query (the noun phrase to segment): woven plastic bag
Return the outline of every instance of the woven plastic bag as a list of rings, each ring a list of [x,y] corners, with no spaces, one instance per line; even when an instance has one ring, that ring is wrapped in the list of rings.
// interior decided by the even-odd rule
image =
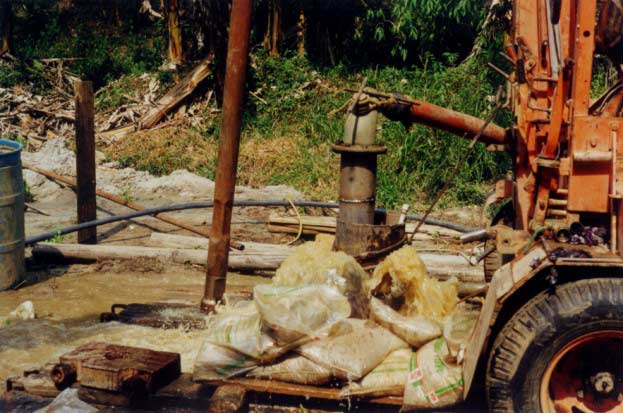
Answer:
[[[355,396],[382,397],[387,396],[402,396],[404,392],[406,378],[409,372],[409,367],[412,354],[411,349],[406,348],[397,350],[388,355],[386,359],[363,378],[361,381],[352,383],[341,390],[340,394],[342,397]]]
[[[311,339],[321,332],[327,330],[336,323],[346,319],[350,316],[351,308],[347,299],[334,287],[326,285],[311,285],[290,287],[269,285],[259,285],[254,288],[254,302],[262,319],[271,330],[274,337],[282,344],[292,343],[305,337]]]
[[[370,276],[357,262],[354,258],[342,252],[332,251],[334,236],[319,234],[314,242],[308,242],[298,246],[292,254],[284,260],[273,278],[273,284],[281,286],[297,286],[315,284],[335,285],[340,292],[348,298],[352,308],[352,317],[361,318],[367,318],[368,291],[366,285]]]
[[[409,409],[432,408],[439,408],[453,405],[463,401],[463,381],[461,365],[453,362],[444,339],[441,337],[425,345],[414,354],[411,360],[409,372],[406,382],[403,400],[403,407]]]
[[[273,360],[286,352],[290,348],[279,346],[275,341],[262,327],[262,321],[259,312],[252,301],[244,301],[232,307],[222,307],[215,315],[211,315],[208,321],[206,341],[221,346],[231,349],[258,360],[267,361]]]
[[[263,379],[274,380],[306,385],[321,385],[327,383],[331,377],[331,370],[325,367],[311,361],[302,356],[297,355],[288,356],[282,361],[271,365],[258,367],[250,371],[246,376]]]
[[[441,322],[446,316],[450,314],[458,302],[458,289],[457,282],[454,278],[443,282],[428,276],[425,265],[414,247],[407,245],[389,255],[376,267],[372,278],[368,282],[369,289],[372,295],[380,299],[403,315],[408,316],[423,316]]]
[[[67,388],[58,394],[54,400],[50,404],[43,408],[36,410],[35,413],[96,413],[100,410],[81,400],[78,396],[78,389],[72,388]]]
[[[443,335],[448,347],[450,355],[453,358],[460,364],[463,360],[465,350],[477,323],[481,308],[481,303],[461,302],[455,309],[450,316],[448,316],[444,324]]]
[[[228,348],[214,344],[206,340],[204,341],[196,358],[193,371],[193,381],[208,381],[223,380],[241,375],[251,370],[257,366],[258,362],[249,356]]]
[[[389,330],[412,346],[418,348],[430,341],[442,335],[442,330],[441,325],[437,322],[421,316],[406,317],[400,314],[384,303],[375,297],[371,297],[369,306],[371,319]]]
[[[407,344],[389,331],[369,320],[350,319],[334,325],[328,337],[323,338],[305,344],[296,350],[305,357],[330,369],[335,377],[344,380],[354,381],[360,379],[381,363],[391,352],[403,348],[408,348]]]

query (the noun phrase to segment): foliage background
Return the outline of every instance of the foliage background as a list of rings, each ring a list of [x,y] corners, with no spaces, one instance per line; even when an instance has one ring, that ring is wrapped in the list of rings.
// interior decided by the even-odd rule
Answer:
[[[279,56],[272,56],[262,47],[273,0],[254,1],[253,48],[247,90],[257,92],[265,103],[248,94],[245,106],[240,182],[248,185],[290,184],[316,198],[332,199],[336,197],[338,160],[329,147],[340,138],[343,126],[343,115],[328,115],[350,97],[342,87],[358,85],[365,76],[369,86],[386,91],[394,91],[484,118],[491,108],[490,99],[503,79],[485,65],[488,60],[508,69],[498,54],[500,33],[482,30],[489,6],[483,0],[283,0],[283,33],[279,42]],[[145,72],[156,73],[165,84],[172,84],[177,76],[162,67],[166,59],[166,29],[162,20],[153,20],[140,11],[140,0],[12,0],[13,19],[12,52],[22,64],[8,68],[0,65],[0,87],[26,86],[46,94],[46,82],[27,68],[40,58],[81,57],[68,68],[83,78],[94,80],[97,89],[115,82],[97,97],[98,111],[122,105],[133,78]],[[441,187],[469,144],[460,138],[419,126],[406,130],[401,124],[381,121],[378,137],[390,150],[380,158],[378,198],[380,206],[393,207],[407,202],[422,208]],[[214,175],[219,116],[206,112],[206,127],[136,134],[107,153],[113,159],[161,175],[183,167],[210,177]],[[217,0],[182,0],[182,20],[187,65],[182,71],[192,68],[194,61],[214,52],[221,69],[226,47],[229,2]],[[492,180],[506,175],[511,165],[507,154],[488,152],[480,144],[469,158],[441,206],[482,202]],[[298,23],[301,9],[305,17],[305,55],[299,55],[292,29]],[[509,114],[500,114],[495,121],[506,126],[511,122]],[[296,92],[309,81],[317,85],[304,93]],[[218,89],[218,75],[209,80]],[[160,10],[159,1],[152,0],[153,9]]]

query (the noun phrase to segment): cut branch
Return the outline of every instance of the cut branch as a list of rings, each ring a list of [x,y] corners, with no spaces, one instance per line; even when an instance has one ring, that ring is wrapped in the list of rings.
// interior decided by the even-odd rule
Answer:
[[[196,89],[197,87],[210,73],[212,58],[211,56],[200,62],[198,66],[183,79],[172,89],[155,104],[157,105],[144,115],[140,123],[142,129],[149,129],[153,127],[165,117]]]

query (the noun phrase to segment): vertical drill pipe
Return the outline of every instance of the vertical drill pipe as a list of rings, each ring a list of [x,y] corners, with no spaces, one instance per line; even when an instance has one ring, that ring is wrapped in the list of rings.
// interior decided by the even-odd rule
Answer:
[[[96,178],[95,155],[94,114],[94,102],[92,82],[79,80],[75,84],[75,116],[76,138],[77,210],[78,223],[96,220]],[[97,242],[97,228],[86,228],[78,232],[78,242],[84,244],[93,244]]]
[[[243,96],[248,55],[252,6],[252,0],[233,0],[231,12],[224,92],[217,167],[215,183],[213,215],[209,246],[206,280],[204,296],[201,303],[201,309],[205,312],[210,312],[222,297],[225,290],[230,242],[231,221],[238,159]]]

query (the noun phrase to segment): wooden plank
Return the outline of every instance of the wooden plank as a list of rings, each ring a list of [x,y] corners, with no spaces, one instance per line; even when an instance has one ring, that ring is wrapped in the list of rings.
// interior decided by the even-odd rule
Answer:
[[[94,131],[94,103],[92,82],[79,80],[75,84],[75,117],[76,139],[76,163],[77,185],[76,190],[78,223],[88,222],[97,219],[96,190],[95,136]],[[82,244],[95,244],[97,240],[97,227],[92,227],[78,230],[78,242]]]
[[[240,378],[223,381],[209,383],[214,385],[235,384],[239,385],[250,391],[283,395],[330,400],[346,400],[347,398],[340,396],[340,389],[288,383],[272,380],[264,380],[245,378]],[[402,397],[377,397],[379,398],[362,399],[368,403],[394,405],[402,405]]]
[[[487,293],[483,307],[480,313],[474,330],[468,342],[463,363],[463,370],[464,388],[463,393],[464,399],[467,399],[476,371],[485,343],[490,331],[490,326],[494,319],[494,313],[497,301],[497,295],[496,293],[499,281],[499,277],[493,277],[489,290]]]
[[[286,216],[276,213],[272,213],[268,219],[268,228],[270,232],[281,233],[298,233],[300,224],[303,224],[303,234],[315,234],[322,233],[335,234],[336,230],[336,217],[326,216],[312,216],[302,215],[299,220],[299,217]],[[427,224],[423,224],[419,230],[418,235],[427,235],[426,240],[436,236],[454,238],[458,238],[461,234],[460,232],[446,228]],[[416,223],[407,223],[405,228],[408,233],[413,231],[416,227]]]

